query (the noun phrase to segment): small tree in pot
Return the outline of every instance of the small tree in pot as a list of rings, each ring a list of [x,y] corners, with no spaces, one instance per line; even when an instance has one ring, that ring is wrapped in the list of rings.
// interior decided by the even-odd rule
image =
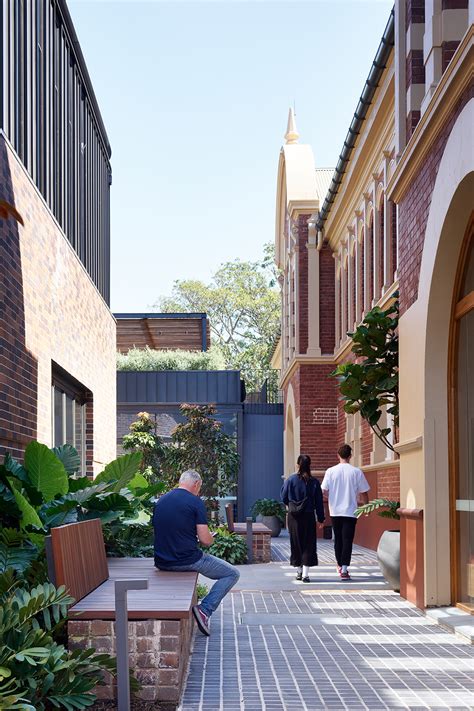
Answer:
[[[286,510],[282,503],[274,499],[264,498],[256,500],[251,509],[252,515],[256,516],[256,520],[267,526],[272,532],[272,537],[276,537],[280,535],[281,529],[286,517]]]
[[[395,591],[399,592],[400,588],[400,530],[390,530],[383,533],[380,539],[377,549],[377,556],[384,578],[388,581]],[[358,518],[363,515],[367,515],[377,510],[377,515],[394,520],[401,519],[397,512],[400,506],[400,502],[387,499],[381,498],[375,499],[356,509],[355,513]]]

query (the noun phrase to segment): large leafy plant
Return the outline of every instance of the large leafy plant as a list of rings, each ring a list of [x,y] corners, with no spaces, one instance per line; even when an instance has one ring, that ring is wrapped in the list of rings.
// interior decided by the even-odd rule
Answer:
[[[374,499],[356,509],[355,514],[357,518],[363,515],[367,515],[375,511],[380,517],[387,518],[394,520],[399,520],[400,517],[397,511],[400,507],[400,503],[401,502],[383,498]]]
[[[229,531],[226,526],[220,526],[215,529],[215,536],[212,545],[206,549],[208,553],[224,560],[232,564],[244,564],[247,560],[247,548],[245,536],[238,535]]]
[[[356,362],[340,364],[331,374],[339,380],[339,388],[344,404],[345,413],[352,414],[359,412],[385,446],[394,451],[393,443],[390,438],[393,428],[380,426],[380,420],[384,408],[392,417],[394,434],[396,434],[399,422],[398,332],[398,323],[399,311],[398,294],[394,294],[396,300],[385,310],[376,307],[369,311],[362,322],[353,333],[347,334],[353,339],[352,352],[356,358]]]
[[[130,425],[130,430],[129,434],[125,435],[122,442],[123,449],[128,451],[139,452],[141,456],[140,471],[148,481],[156,482],[161,472],[162,464],[164,458],[166,454],[166,446],[158,435],[156,429],[156,421],[146,412],[140,412],[137,416],[137,420]]]
[[[182,404],[180,410],[186,419],[183,423],[178,424],[173,433],[171,445],[167,449],[163,469],[163,476],[169,488],[177,485],[180,475],[185,469],[194,468],[201,474],[203,481],[201,495],[205,498],[209,511],[217,510],[217,499],[230,494],[235,490],[239,463],[239,457],[234,440],[222,431],[222,425],[214,417],[216,410],[213,405],[196,405]]]

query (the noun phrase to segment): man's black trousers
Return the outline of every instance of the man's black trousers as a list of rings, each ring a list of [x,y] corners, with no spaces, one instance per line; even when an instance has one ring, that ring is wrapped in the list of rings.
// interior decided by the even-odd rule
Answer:
[[[338,566],[344,565],[349,566],[351,561],[352,547],[357,519],[352,517],[337,516],[331,517],[334,534],[334,541],[335,555]]]

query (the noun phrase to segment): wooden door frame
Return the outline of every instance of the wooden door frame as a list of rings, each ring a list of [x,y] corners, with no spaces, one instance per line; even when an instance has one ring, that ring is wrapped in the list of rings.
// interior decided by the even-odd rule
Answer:
[[[462,317],[474,308],[474,298],[472,293],[460,299],[459,296],[472,240],[474,240],[474,210],[470,217],[463,240],[456,275],[453,292],[453,300],[451,312],[450,333],[448,348],[448,416],[449,458],[450,530],[451,582],[451,595],[452,603],[472,613],[474,610],[459,602],[460,591],[459,586],[459,546],[460,538],[456,505],[458,482],[458,452],[457,429],[457,394],[459,323]]]

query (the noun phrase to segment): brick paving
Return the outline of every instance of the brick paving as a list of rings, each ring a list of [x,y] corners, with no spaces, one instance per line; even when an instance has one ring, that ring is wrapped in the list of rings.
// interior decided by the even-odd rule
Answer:
[[[212,633],[209,639],[197,633],[184,696],[180,709],[186,711],[270,711],[333,709],[453,709],[474,709],[474,649],[467,641],[444,630],[432,622],[413,606],[391,591],[376,589],[353,591],[335,586],[330,591],[302,587],[262,592],[239,589],[229,595],[212,618]],[[262,580],[288,559],[287,540],[277,539],[272,541],[274,563],[260,566]],[[331,542],[318,542],[321,564],[332,565]],[[356,548],[362,563],[374,564],[374,552]]]

